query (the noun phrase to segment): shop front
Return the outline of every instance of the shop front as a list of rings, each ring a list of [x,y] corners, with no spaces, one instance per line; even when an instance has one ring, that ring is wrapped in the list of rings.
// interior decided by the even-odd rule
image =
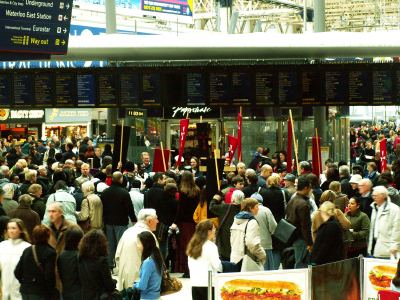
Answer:
[[[45,120],[45,110],[41,109],[33,110],[24,110],[4,109],[0,109],[0,126],[1,138],[24,140],[28,136],[33,136],[37,139],[41,138],[43,133],[42,129],[42,125]]]

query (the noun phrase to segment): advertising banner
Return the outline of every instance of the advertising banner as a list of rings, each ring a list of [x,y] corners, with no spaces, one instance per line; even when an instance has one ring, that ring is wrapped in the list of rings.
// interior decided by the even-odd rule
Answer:
[[[396,273],[397,265],[397,261],[389,260],[378,259],[368,258],[364,258],[363,278],[364,284],[363,299],[368,300],[378,300],[378,290],[389,290],[391,282]]]
[[[215,278],[215,299],[218,300],[245,299],[282,299],[305,300],[310,299],[309,290],[309,269],[294,269],[292,270],[285,270],[262,272],[225,273],[217,274]]]

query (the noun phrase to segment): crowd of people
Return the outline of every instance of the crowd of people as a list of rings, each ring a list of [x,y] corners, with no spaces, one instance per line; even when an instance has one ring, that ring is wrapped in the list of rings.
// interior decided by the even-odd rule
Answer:
[[[210,196],[206,182],[207,172],[201,172],[198,159],[193,156],[187,166],[180,169],[172,167],[166,172],[153,173],[150,153],[143,152],[139,163],[129,161],[113,169],[112,150],[110,144],[101,149],[92,145],[88,137],[78,146],[73,141],[54,138],[46,144],[29,137],[23,144],[15,142],[2,144],[3,154],[0,160],[0,263],[3,299],[115,299],[140,294],[139,299],[160,299],[164,271],[182,274],[191,279],[193,300],[207,300],[208,272],[231,272],[250,271],[249,259],[261,270],[276,270],[280,268],[303,268],[309,265],[320,265],[362,255],[397,260],[400,249],[400,196],[392,169],[380,171],[375,161],[349,165],[326,160],[323,174],[313,174],[310,161],[299,162],[300,173],[287,171],[285,151],[277,152],[270,159],[268,149],[258,148],[248,167],[242,162],[237,163],[236,172],[223,173],[221,188]],[[285,221],[295,227],[285,242],[275,234]]]

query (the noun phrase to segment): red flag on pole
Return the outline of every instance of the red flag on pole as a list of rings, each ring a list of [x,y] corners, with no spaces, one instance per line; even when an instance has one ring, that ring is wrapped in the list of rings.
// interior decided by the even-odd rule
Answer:
[[[163,151],[162,150],[158,148],[156,148],[154,152],[153,167],[152,171],[155,172],[166,172],[168,169],[168,165],[170,158],[170,150],[163,149]],[[163,161],[162,153],[163,152],[164,152],[164,159]],[[165,166],[164,168],[164,164],[165,162]]]
[[[229,162],[231,163],[238,145],[238,138],[234,137],[235,136],[228,135],[229,154]]]
[[[293,142],[292,127],[292,123],[290,119],[288,121],[288,130],[287,149],[286,158],[287,168],[287,172],[290,173],[292,172],[292,154]]]
[[[181,160],[185,146],[186,138],[188,132],[189,120],[190,119],[181,119],[180,122],[180,133],[179,152],[178,159],[176,163],[177,165],[177,167],[179,167],[181,163]]]
[[[322,171],[321,151],[321,138],[319,137],[312,137],[312,172],[319,178]]]
[[[382,172],[386,171],[387,167],[387,141],[388,140],[384,139],[380,141],[380,154],[381,168],[381,172]]]
[[[237,145],[238,151],[238,162],[241,162],[242,160],[242,115],[241,110],[238,114],[238,138],[237,136],[238,141]]]

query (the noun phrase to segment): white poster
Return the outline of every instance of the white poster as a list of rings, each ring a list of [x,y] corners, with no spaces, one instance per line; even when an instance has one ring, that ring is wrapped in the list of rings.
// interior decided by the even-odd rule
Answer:
[[[279,299],[302,300],[306,300],[310,299],[309,290],[309,273],[308,269],[297,269],[295,270],[285,270],[258,272],[234,273],[225,273],[217,274],[215,278],[215,299],[218,300],[267,299]]]
[[[364,258],[363,276],[364,286],[363,295],[363,299],[368,300],[378,300],[378,290],[389,290],[391,282],[396,273],[397,265],[397,261],[378,259],[368,258]]]

